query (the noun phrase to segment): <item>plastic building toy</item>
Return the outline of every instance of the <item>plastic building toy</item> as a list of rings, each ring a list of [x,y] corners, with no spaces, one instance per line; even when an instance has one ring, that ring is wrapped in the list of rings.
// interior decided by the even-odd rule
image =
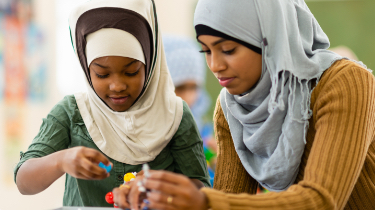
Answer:
[[[133,181],[136,177],[137,172],[136,174],[136,172],[130,173],[130,172],[126,174],[125,173],[124,180],[124,185],[126,182]]]
[[[147,192],[146,191],[146,188],[144,187],[144,183],[146,179],[150,177],[149,167],[148,164],[143,164],[142,169],[144,172],[144,179],[137,182],[138,190],[143,193]],[[136,177],[137,173],[135,172],[131,172],[133,173],[128,173],[124,175],[124,184],[121,185],[120,188],[126,184],[128,182],[133,181]],[[107,203],[115,205],[114,206],[114,208],[120,208],[114,203],[113,198],[113,194],[114,193],[110,192],[106,194],[105,199]],[[99,166],[106,169],[108,173],[111,169],[111,165],[107,166],[106,166],[102,163],[100,163]],[[146,199],[143,200],[146,205],[142,210],[149,210],[148,205],[149,205],[149,201]]]
[[[100,162],[98,166],[104,169],[106,169],[107,173],[109,173],[111,171],[112,167],[112,165],[111,164],[107,166],[105,165],[101,162]]]

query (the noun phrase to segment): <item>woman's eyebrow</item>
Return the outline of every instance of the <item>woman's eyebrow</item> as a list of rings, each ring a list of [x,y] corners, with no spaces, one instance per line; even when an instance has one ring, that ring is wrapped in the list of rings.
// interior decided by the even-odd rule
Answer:
[[[210,44],[213,46],[214,46],[225,41],[227,41],[227,39],[223,38],[222,38],[218,40],[213,42],[213,43]],[[198,39],[196,40],[203,45],[207,46],[207,45]]]

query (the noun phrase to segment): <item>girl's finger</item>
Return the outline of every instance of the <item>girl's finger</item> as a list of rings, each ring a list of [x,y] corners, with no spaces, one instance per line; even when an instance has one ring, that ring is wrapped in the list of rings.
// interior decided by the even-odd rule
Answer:
[[[100,167],[96,164],[92,162],[87,159],[82,159],[81,164],[82,167],[86,170],[92,173],[93,174],[97,175],[96,177],[106,178],[107,176],[107,171],[104,169]]]
[[[107,178],[109,175],[108,173],[104,172],[101,173],[103,174],[97,174],[93,173],[93,171],[91,167],[85,166],[85,164],[93,164],[91,163],[85,163],[85,161],[82,161],[80,166],[79,166],[77,170],[79,170],[78,172],[86,177],[87,179],[92,180],[98,180]]]
[[[102,153],[94,149],[89,148],[85,148],[83,151],[84,154],[86,158],[93,160],[91,161],[95,163],[98,164],[101,162],[107,166],[112,163],[102,154]]]

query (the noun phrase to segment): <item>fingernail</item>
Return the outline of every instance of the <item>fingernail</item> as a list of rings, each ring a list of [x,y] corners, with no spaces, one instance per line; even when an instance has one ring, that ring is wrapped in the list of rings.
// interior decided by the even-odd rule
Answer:
[[[151,204],[150,203],[148,199],[144,199],[143,202],[147,205]]]
[[[148,197],[152,194],[149,192],[146,193],[147,197]]]

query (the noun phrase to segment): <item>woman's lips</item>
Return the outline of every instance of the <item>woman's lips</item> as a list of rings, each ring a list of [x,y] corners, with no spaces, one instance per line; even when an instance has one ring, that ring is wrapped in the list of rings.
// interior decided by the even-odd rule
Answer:
[[[230,82],[232,82],[234,79],[234,77],[230,78],[221,77],[223,78],[218,78],[220,85],[224,87],[228,86]]]
[[[122,105],[122,104],[126,103],[126,102],[128,98],[128,96],[124,97],[109,97],[114,104]]]

